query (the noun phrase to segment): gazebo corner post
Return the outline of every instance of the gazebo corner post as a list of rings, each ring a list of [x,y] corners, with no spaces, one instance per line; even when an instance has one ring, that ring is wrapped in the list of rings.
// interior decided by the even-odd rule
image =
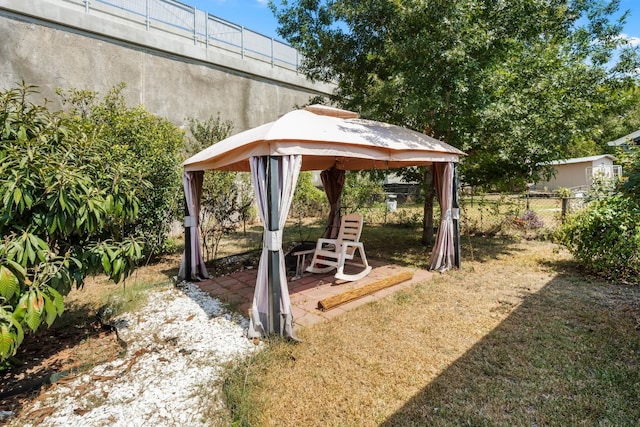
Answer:
[[[193,281],[192,272],[193,267],[192,262],[191,237],[191,228],[189,223],[190,217],[187,199],[185,194],[184,203],[184,222],[185,262],[185,273],[184,281]]]
[[[280,280],[280,256],[279,249],[275,250],[269,249],[268,262],[268,311],[269,335],[279,333],[281,329],[280,322],[281,315],[280,304],[281,297]],[[281,159],[275,156],[268,156],[267,190],[268,208],[268,231],[273,232],[279,230],[279,166]]]
[[[454,162],[453,165],[453,186],[452,209],[454,213],[452,216],[454,228],[454,264],[459,270],[461,267],[461,250],[460,227],[459,191],[459,183],[458,164]]]

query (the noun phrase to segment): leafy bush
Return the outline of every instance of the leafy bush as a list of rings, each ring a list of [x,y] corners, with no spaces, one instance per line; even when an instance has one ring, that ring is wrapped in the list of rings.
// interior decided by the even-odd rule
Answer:
[[[640,204],[635,200],[622,194],[615,194],[594,201],[585,209],[569,219],[560,229],[558,235],[560,242],[570,250],[576,259],[592,270],[603,274],[617,281],[637,281],[640,276],[640,219]]]
[[[404,228],[413,229],[419,229],[422,225],[423,213],[419,210],[399,209],[389,214],[390,223],[391,222],[400,226]]]
[[[246,230],[246,223],[254,220],[257,214],[254,208],[254,192],[252,187],[250,174],[224,171],[208,171],[204,173],[200,217],[200,230],[202,238],[203,253],[206,260],[215,260],[221,238],[235,231],[242,223]],[[190,156],[228,137],[233,128],[233,123],[229,121],[224,121],[218,116],[202,121],[193,118],[189,118],[191,136],[185,146],[185,156]]]
[[[27,100],[34,88],[24,86],[0,93],[0,205],[0,354],[0,361],[14,354],[23,339],[25,326],[34,331],[44,322],[50,325],[64,311],[63,297],[74,286],[81,286],[86,275],[95,272],[104,272],[117,283],[134,269],[136,260],[141,257],[142,247],[137,240],[123,238],[120,229],[136,219],[139,209],[138,195],[146,184],[131,165],[124,161],[89,127],[59,112],[54,113]]]
[[[385,195],[382,182],[374,179],[371,174],[352,171],[347,171],[345,178],[345,183],[342,195],[342,205],[350,212],[357,212],[362,209],[374,206],[376,202],[380,202],[385,200]]]
[[[303,218],[319,218],[328,215],[329,207],[327,197],[324,191],[318,188],[313,184],[312,173],[308,171],[302,171],[299,175],[289,216],[296,218],[300,223]]]
[[[184,133],[167,120],[147,112],[143,106],[128,107],[122,93],[125,85],[121,84],[111,89],[101,100],[96,92],[73,89],[66,92],[58,90],[64,104],[78,124],[97,133],[97,137],[101,138],[110,152],[111,156],[135,171],[137,179],[148,182],[148,188],[139,194],[139,215],[122,229],[125,235],[144,238],[146,253],[167,252],[166,240],[173,220],[182,216],[183,197],[181,178],[182,171],[180,151],[184,144]]]

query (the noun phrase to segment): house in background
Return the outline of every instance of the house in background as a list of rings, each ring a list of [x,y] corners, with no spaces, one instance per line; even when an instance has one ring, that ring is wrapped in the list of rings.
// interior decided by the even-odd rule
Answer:
[[[535,188],[539,191],[554,191],[560,188],[568,188],[574,190],[587,190],[597,178],[619,180],[622,174],[622,166],[614,164],[615,157],[608,154],[594,156],[568,159],[550,162],[550,164],[555,170],[555,176],[546,182],[537,182]]]
[[[630,146],[640,146],[640,129],[632,133],[615,140],[607,143],[610,146],[620,147],[625,150],[629,150]]]

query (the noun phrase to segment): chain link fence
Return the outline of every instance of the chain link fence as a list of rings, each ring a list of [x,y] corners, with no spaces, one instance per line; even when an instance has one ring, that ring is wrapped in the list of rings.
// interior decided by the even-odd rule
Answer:
[[[586,206],[585,198],[569,197],[560,197],[545,195],[515,194],[485,194],[477,195],[470,194],[462,196],[460,200],[461,216],[460,222],[462,234],[507,234],[519,231],[529,235],[548,234],[558,228],[569,214],[577,212]]]
[[[587,202],[584,198],[574,197],[561,197],[546,195],[514,194],[488,194],[460,194],[460,223],[461,233],[465,235],[518,235],[529,238],[544,237],[548,236],[560,226],[568,215],[578,212],[586,206]],[[357,207],[344,207],[345,212],[357,211],[363,213],[367,222],[371,224],[393,224],[415,228],[422,228],[423,206],[419,196],[404,198],[398,197],[390,198],[385,199],[380,197],[372,198],[371,202]],[[434,200],[434,227],[438,226],[440,209],[436,200]]]

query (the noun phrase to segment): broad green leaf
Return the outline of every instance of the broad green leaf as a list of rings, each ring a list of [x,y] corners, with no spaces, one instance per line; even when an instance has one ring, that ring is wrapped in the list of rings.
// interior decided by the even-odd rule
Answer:
[[[22,192],[20,188],[15,188],[13,193],[13,197],[15,205],[19,205],[21,200],[22,200]]]
[[[26,128],[23,126],[22,125],[19,129],[17,136],[18,141],[22,142],[26,142],[28,139],[26,131]]]
[[[4,320],[8,322],[10,328],[12,327],[15,331],[15,338],[16,346],[20,345],[24,338],[24,332],[22,327],[19,322],[16,318],[15,313],[13,315],[7,312],[0,308],[0,321]]]
[[[63,210],[67,211],[68,209],[67,201],[66,197],[66,193],[64,189],[61,189],[59,195],[59,203]]]
[[[24,317],[24,321],[30,329],[34,332],[37,330],[41,323],[41,314],[36,310],[28,309]]]
[[[11,332],[6,324],[0,324],[0,360],[12,355],[13,355],[13,351],[15,344],[14,336]]]
[[[20,264],[12,260],[7,259],[6,261],[6,265],[7,265],[13,270],[14,274],[17,274],[16,278],[17,277],[19,281],[24,281],[26,275],[26,271],[24,267]]]
[[[44,304],[45,320],[49,328],[53,323],[57,315],[57,310],[52,300],[47,295],[43,295],[44,300]]]
[[[109,257],[109,261],[113,261],[118,255],[117,251],[115,251],[109,246],[105,246],[106,251]]]
[[[124,263],[122,259],[121,258],[117,258],[113,263],[113,275],[119,275],[123,273],[124,271]]]
[[[14,310],[13,316],[17,321],[21,321],[24,317],[27,311],[29,302],[29,298],[30,294],[28,293],[23,293],[20,298],[19,302],[16,306]]]
[[[13,272],[4,266],[0,266],[0,295],[8,300],[12,298],[19,290],[19,281]]]
[[[101,260],[104,271],[106,274],[110,274],[111,272],[111,264],[109,258],[107,254],[103,254]]]
[[[29,261],[32,265],[35,261],[36,257],[36,253],[33,248],[31,244],[28,242],[27,241],[25,245],[26,247],[26,254]]]
[[[64,302],[63,298],[60,293],[56,290],[50,287],[49,287],[48,291],[53,297],[53,301],[57,314],[60,315],[64,312]]]

